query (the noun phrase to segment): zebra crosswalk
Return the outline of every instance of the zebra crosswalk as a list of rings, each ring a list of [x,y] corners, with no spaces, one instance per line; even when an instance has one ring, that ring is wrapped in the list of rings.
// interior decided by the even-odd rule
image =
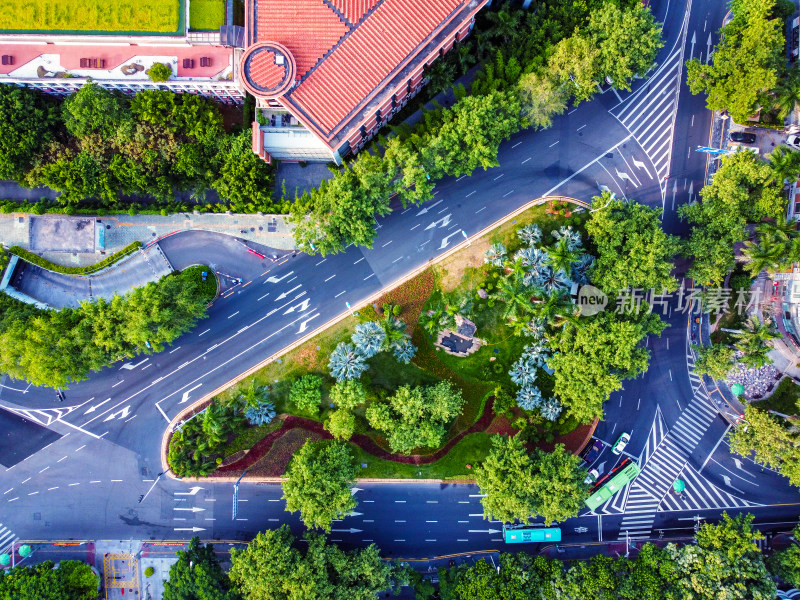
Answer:
[[[680,495],[669,493],[665,495],[659,507],[658,511],[698,510],[712,508],[739,508],[763,505],[739,498],[718,488],[709,482],[688,463],[677,476],[686,484],[686,488]]]
[[[655,169],[655,174],[660,182],[663,194],[665,189],[664,179],[668,174],[672,148],[673,134],[682,70],[682,50],[678,48],[670,54],[653,75],[647,85],[643,87],[610,112],[634,137],[650,159]]]
[[[718,414],[710,405],[708,397],[704,390],[700,388],[669,433],[680,447],[690,454],[697,446],[705,433]]]
[[[23,409],[6,406],[2,407],[22,417],[46,427],[52,423],[61,419],[83,405],[75,405],[77,406],[42,409]]]
[[[657,406],[655,416],[647,440],[638,460],[638,465],[645,465],[656,450],[668,432],[665,421],[661,412],[660,407]]]
[[[11,530],[0,523],[0,553],[4,553],[19,539]]]

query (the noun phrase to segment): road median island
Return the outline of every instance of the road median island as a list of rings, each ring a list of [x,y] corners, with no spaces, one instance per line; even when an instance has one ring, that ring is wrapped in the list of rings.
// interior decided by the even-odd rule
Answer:
[[[79,276],[93,274],[98,272],[112,265],[131,254],[143,246],[140,241],[135,241],[119,251],[104,259],[96,264],[78,267],[59,265],[37,255],[19,246],[13,246],[9,248],[9,252],[18,256],[25,261],[54,272],[62,274]]]
[[[463,413],[450,425],[441,446],[428,448],[425,453],[403,455],[389,451],[387,438],[366,424],[363,411],[357,409],[359,425],[349,439],[357,464],[367,465],[360,480],[395,480],[472,481],[471,470],[489,451],[491,433],[513,434],[518,432],[508,417],[518,417],[522,414],[494,415],[493,389],[497,379],[507,380],[506,368],[518,354],[518,341],[505,345],[507,334],[486,348],[480,360],[483,370],[495,366],[486,377],[475,371],[463,377],[456,371],[461,367],[442,363],[430,337],[418,326],[421,313],[436,289],[436,279],[442,275],[428,264],[422,266],[366,300],[354,314],[344,313],[184,409],[171,420],[162,437],[161,452],[163,470],[170,470],[170,444],[175,430],[207,407],[216,398],[223,406],[241,397],[244,386],[235,386],[252,376],[252,386],[262,385],[279,414],[280,427],[273,426],[252,434],[253,445],[245,448],[230,442],[242,433],[228,434],[228,443],[207,458],[218,463],[206,477],[218,480],[236,479],[246,470],[245,479],[252,481],[280,481],[291,454],[286,451],[310,435],[315,442],[333,438],[326,428],[325,416],[330,414],[327,397],[322,403],[322,415],[305,415],[287,400],[291,380],[306,373],[327,376],[327,359],[337,342],[353,332],[357,323],[376,319],[381,306],[399,307],[397,321],[404,321],[419,352],[411,365],[401,365],[382,353],[370,359],[373,368],[367,371],[366,383],[391,392],[409,382],[426,384],[449,379],[464,391],[465,401]],[[531,208],[550,202],[548,210],[540,208],[520,219],[521,224],[541,220],[551,230],[563,222],[565,215],[551,210],[565,201],[586,209],[589,203],[562,197],[537,198],[434,260],[438,264],[468,248],[480,237],[489,233],[516,238],[516,218]],[[596,422],[580,426],[574,421],[533,433],[531,446],[551,447],[556,443],[566,443],[570,451],[577,452],[594,431]],[[562,206],[558,209],[567,213],[567,222],[581,224],[583,217],[574,217]],[[456,261],[457,267],[448,263],[448,269],[467,269],[466,261]],[[231,445],[237,448],[226,455],[223,447]]]

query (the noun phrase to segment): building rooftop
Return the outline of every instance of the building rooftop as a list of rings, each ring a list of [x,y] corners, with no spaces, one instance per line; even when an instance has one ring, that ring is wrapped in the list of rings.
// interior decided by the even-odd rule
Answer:
[[[450,36],[467,22],[488,0],[330,0],[253,0],[248,15],[248,47],[242,60],[243,82],[254,95],[264,98],[278,97],[260,88],[269,88],[265,67],[259,62],[256,68],[249,59],[264,44],[285,46],[296,66],[294,81],[280,95],[280,101],[333,149],[342,143],[348,132],[376,110],[381,102],[399,85]],[[270,83],[277,81],[277,71],[270,66]]]

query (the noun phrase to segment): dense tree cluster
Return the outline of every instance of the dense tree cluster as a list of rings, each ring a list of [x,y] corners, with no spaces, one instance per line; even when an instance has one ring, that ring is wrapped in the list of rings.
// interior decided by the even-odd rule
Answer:
[[[743,123],[761,109],[773,105],[771,92],[777,88],[784,69],[784,18],[793,12],[794,8],[792,4],[785,15],[782,0],[734,0],[729,4],[733,17],[721,30],[720,41],[713,53],[713,60],[706,65],[696,58],[687,62],[687,80],[692,93],[706,92],[708,108],[714,110],[727,110],[736,122]]]
[[[332,544],[328,544],[324,536],[307,532],[303,538],[309,543],[297,546],[288,526],[284,525],[280,528],[260,533],[241,551],[235,549],[231,551],[232,566],[229,574],[245,600],[309,600],[322,599],[347,600],[374,600],[376,594],[389,588],[394,579],[396,568],[382,560],[377,547],[373,544],[364,549],[344,551]]]
[[[703,284],[721,284],[734,265],[734,245],[748,239],[746,224],[758,222],[765,218],[777,219],[783,214],[785,206],[781,185],[776,179],[772,167],[752,152],[741,151],[722,158],[722,165],[715,175],[712,183],[701,190],[702,202],[680,205],[679,215],[692,225],[690,237],[686,245],[685,253],[695,259],[688,275]]]
[[[92,200],[104,209],[128,209],[129,203],[123,196],[147,195],[154,198],[157,206],[173,206],[176,191],[191,191],[202,198],[207,190],[214,189],[225,203],[217,205],[197,205],[202,209],[246,211],[271,210],[272,168],[252,153],[250,130],[228,135],[223,130],[221,113],[213,102],[200,96],[159,90],[141,91],[132,99],[118,92],[110,91],[90,82],[59,104],[51,99],[44,99],[38,91],[4,86],[0,98],[0,175],[17,180],[29,187],[44,185],[62,192],[57,201],[69,212]]]
[[[308,528],[320,527],[329,533],[333,520],[341,518],[356,507],[356,502],[350,490],[350,485],[354,482],[356,473],[353,458],[347,446],[339,442],[314,444],[307,441],[299,451],[293,456],[286,473],[286,481],[282,483],[287,512],[299,511],[301,518]]]
[[[52,561],[46,561],[30,566],[18,566],[0,575],[0,600],[84,600],[92,600],[97,597],[99,582],[98,578],[87,564],[77,561],[60,561],[57,569]]]
[[[765,412],[753,405],[746,405],[743,419],[730,436],[730,447],[731,451],[746,457],[752,456],[756,462],[777,470],[789,479],[792,485],[800,488],[800,437],[797,419],[792,416],[788,421],[782,417]]]
[[[240,596],[233,586],[228,576],[221,567],[211,544],[201,544],[198,537],[193,537],[190,541],[188,548],[177,552],[178,560],[170,566],[169,579],[164,584],[163,600],[239,600]]]
[[[476,482],[485,496],[481,501],[483,505],[485,518],[496,519],[505,522],[521,521],[526,524],[529,517],[542,516],[546,524],[564,520],[576,516],[588,494],[588,487],[583,482],[585,472],[578,457],[566,452],[563,445],[557,445],[551,453],[536,449],[532,455],[527,452],[520,437],[494,436],[492,450],[475,472]]]
[[[393,452],[409,454],[416,448],[428,447],[434,448],[440,445],[450,423],[459,413],[464,402],[460,390],[448,381],[443,381],[433,386],[419,387],[402,386],[385,402],[375,402],[366,409],[366,417],[369,425],[385,434]]]
[[[62,387],[87,378],[89,373],[119,359],[142,353],[160,352],[166,345],[193,327],[199,318],[203,317],[209,299],[202,290],[202,281],[192,273],[187,272],[164,277],[160,280],[107,301],[101,298],[93,302],[83,302],[79,307],[56,310],[41,310],[0,293],[0,371],[40,386]]]

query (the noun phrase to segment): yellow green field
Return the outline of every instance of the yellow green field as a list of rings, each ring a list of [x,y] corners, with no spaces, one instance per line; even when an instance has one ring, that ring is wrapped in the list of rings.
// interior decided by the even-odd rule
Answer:
[[[217,30],[220,26],[225,24],[225,5],[224,0],[190,0],[190,29],[195,30]]]
[[[178,30],[180,22],[180,0],[24,0],[14,3],[6,3],[0,14],[0,30],[51,31],[86,31],[170,33]]]

